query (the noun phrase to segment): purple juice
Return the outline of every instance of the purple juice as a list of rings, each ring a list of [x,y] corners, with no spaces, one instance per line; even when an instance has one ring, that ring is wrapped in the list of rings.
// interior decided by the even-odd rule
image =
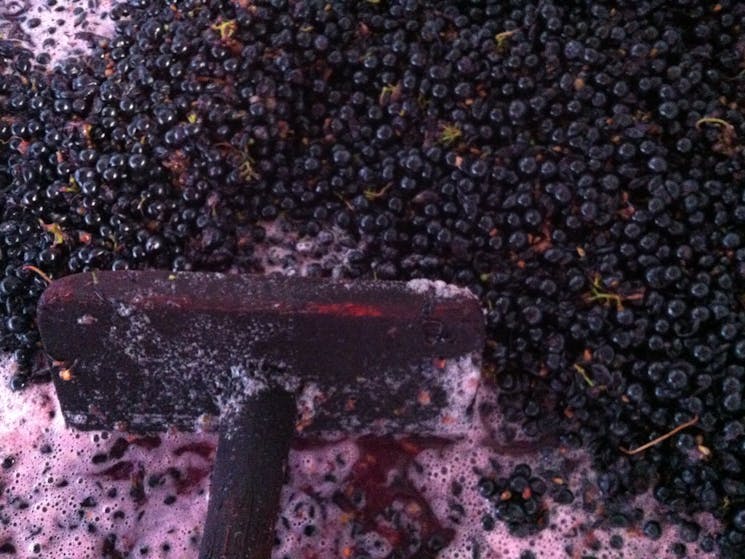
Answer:
[[[297,440],[290,453],[288,483],[283,489],[273,559],[371,558],[450,559],[537,557],[543,559],[595,556],[613,559],[624,557],[673,557],[671,546],[680,538],[675,527],[666,525],[659,539],[653,541],[642,534],[644,522],[665,518],[665,511],[648,495],[641,496],[625,512],[623,522],[603,509],[602,502],[594,492],[595,478],[584,452],[530,442],[506,442],[495,436],[507,423],[493,410],[497,389],[488,385],[477,390],[477,406],[483,413],[465,437],[456,440],[445,437],[396,436]],[[209,477],[217,439],[215,433],[169,433],[148,437],[102,432],[78,432],[65,427],[51,385],[33,386],[20,397],[6,389],[14,363],[5,359],[0,380],[0,487],[0,549],[14,550],[17,557],[94,559],[112,557],[196,558],[209,495]],[[526,462],[546,483],[542,530],[518,534],[496,512],[499,499],[485,497],[478,481],[501,478]],[[718,525],[709,517],[699,514],[696,519],[708,532],[715,533]],[[575,497],[570,504],[557,503],[558,488],[567,488]],[[715,557],[691,545],[687,557]],[[635,508],[643,513],[634,518]]]

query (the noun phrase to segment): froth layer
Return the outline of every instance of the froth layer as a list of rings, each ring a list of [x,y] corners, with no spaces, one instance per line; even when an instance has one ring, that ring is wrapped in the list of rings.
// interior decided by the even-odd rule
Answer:
[[[273,558],[352,557],[388,558],[394,549],[407,551],[406,557],[436,557],[440,559],[545,559],[592,556],[613,559],[633,557],[676,557],[672,546],[680,541],[680,531],[666,522],[660,538],[654,541],[641,535],[644,522],[664,519],[664,513],[649,495],[639,497],[626,511],[624,525],[617,525],[602,509],[594,477],[584,452],[550,445],[501,440],[504,422],[493,406],[497,394],[488,386],[478,391],[477,413],[465,438],[369,437],[296,442],[289,458],[289,483],[284,487]],[[14,363],[5,358],[0,379],[0,463],[0,534],[0,545],[22,557],[97,558],[118,553],[128,557],[196,557],[209,495],[209,478],[217,439],[212,433],[168,433],[146,437],[100,432],[76,432],[65,427],[51,385],[33,386],[20,396],[6,389]],[[506,478],[518,464],[526,464],[548,484],[540,524],[518,536],[514,526],[501,520],[497,511],[498,497],[485,498],[479,480]],[[685,558],[711,558],[696,544],[687,544]],[[553,496],[566,487],[575,496],[572,503],[558,504]],[[719,529],[712,518],[697,517],[697,522],[712,534]]]

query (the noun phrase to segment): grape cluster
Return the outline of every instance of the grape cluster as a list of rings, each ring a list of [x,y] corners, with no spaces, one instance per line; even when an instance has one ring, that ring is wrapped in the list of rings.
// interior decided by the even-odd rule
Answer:
[[[15,385],[45,377],[33,363],[39,347],[33,308],[48,279],[83,270],[139,268],[255,271],[254,249],[264,240],[264,224],[280,218],[293,223],[300,236],[319,237],[339,228],[359,242],[348,256],[347,275],[385,279],[436,278],[470,287],[483,301],[490,335],[484,358],[498,385],[505,416],[519,423],[525,436],[554,435],[564,446],[590,449],[601,490],[609,502],[650,490],[672,512],[709,512],[724,522],[721,553],[739,557],[745,550],[745,403],[745,198],[744,191],[745,5],[734,0],[715,3],[692,0],[615,2],[375,0],[361,1],[130,0],[112,8],[116,36],[95,43],[91,54],[48,69],[27,50],[3,42],[0,54],[0,290],[2,347],[15,351],[22,370]]]
[[[509,477],[494,478],[490,477],[483,477],[477,482],[480,494],[491,501],[493,509],[482,518],[482,526],[487,530],[493,528],[495,518],[506,522],[511,533],[523,536],[527,535],[543,528],[547,525],[548,517],[547,511],[548,507],[545,501],[549,488],[546,480],[539,476],[532,476],[532,470],[528,464],[519,464],[514,468]],[[567,504],[573,501],[574,497],[569,489],[562,487],[558,489],[554,487],[554,493],[553,500],[558,503]]]

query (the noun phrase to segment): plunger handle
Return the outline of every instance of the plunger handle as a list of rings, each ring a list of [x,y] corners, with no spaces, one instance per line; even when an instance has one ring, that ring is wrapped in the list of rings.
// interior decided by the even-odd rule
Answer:
[[[274,541],[274,528],[278,513],[280,493],[284,483],[290,443],[294,432],[296,413],[295,396],[284,390],[273,388],[246,400],[238,410],[221,421],[219,442],[212,476],[208,511],[199,554],[200,559],[269,559]]]

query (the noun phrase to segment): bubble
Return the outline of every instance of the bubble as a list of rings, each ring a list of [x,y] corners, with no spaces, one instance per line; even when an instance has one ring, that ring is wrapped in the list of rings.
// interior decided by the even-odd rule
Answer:
[[[50,2],[46,0],[4,0],[0,5],[0,32],[5,40],[10,40],[26,48],[36,57],[46,58],[50,67],[72,56],[79,56],[91,52],[91,45],[113,35],[114,23],[108,15],[113,4],[112,0],[60,0],[56,2]]]

